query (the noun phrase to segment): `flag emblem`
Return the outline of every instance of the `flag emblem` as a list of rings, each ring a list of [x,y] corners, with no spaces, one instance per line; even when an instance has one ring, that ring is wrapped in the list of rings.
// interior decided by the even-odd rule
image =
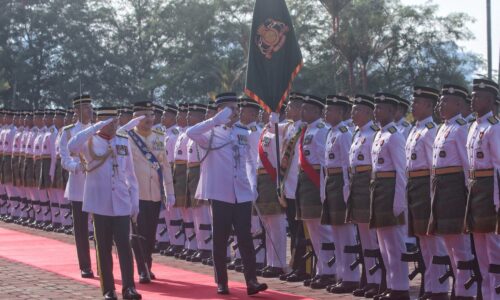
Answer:
[[[275,20],[269,17],[263,24],[259,26],[257,30],[256,41],[257,46],[262,54],[268,59],[272,58],[273,53],[279,51],[285,43],[286,39],[286,35],[289,31],[289,27],[285,23]]]

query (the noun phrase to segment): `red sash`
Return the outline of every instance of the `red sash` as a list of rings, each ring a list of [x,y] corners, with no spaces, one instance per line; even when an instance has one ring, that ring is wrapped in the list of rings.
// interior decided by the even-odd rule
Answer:
[[[320,188],[320,179],[319,172],[313,168],[309,162],[307,161],[303,148],[303,143],[305,134],[307,130],[305,128],[302,132],[300,139],[299,146],[299,162],[302,169],[307,175],[317,188]]]
[[[271,176],[272,180],[276,182],[277,173],[276,172],[276,168],[273,167],[269,159],[264,151],[262,144],[264,135],[267,131],[267,127],[266,129],[264,129],[260,137],[259,142],[258,153],[259,151],[259,157],[261,161],[263,166],[269,175]]]

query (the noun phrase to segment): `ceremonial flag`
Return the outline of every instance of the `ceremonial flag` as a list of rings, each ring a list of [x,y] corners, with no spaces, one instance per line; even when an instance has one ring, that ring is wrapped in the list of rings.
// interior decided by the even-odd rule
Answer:
[[[299,72],[302,66],[302,55],[297,41],[288,9],[284,0],[256,0],[253,17],[247,72],[245,92],[247,95],[255,100],[268,112],[274,111],[278,111],[287,98],[292,82]]]

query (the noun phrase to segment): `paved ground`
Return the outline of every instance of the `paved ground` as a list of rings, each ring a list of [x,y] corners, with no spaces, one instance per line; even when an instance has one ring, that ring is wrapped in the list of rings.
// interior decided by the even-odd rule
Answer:
[[[42,270],[18,263],[12,262],[6,259],[0,257],[0,299],[96,299],[100,299],[101,295],[100,290],[94,286],[78,282],[71,279],[59,276],[47,271]],[[283,282],[277,279],[260,279],[269,285],[270,289],[304,296],[316,299],[362,299],[347,295],[336,295],[330,294],[323,290],[314,290],[305,287],[300,283],[293,283]],[[155,255],[154,262],[177,268],[210,275],[214,274],[212,268],[204,265],[180,261],[173,258]],[[13,224],[7,224],[0,221],[0,227],[13,230],[18,230],[24,232],[46,237],[69,243],[73,243],[73,237],[67,235],[56,233],[50,233],[38,230],[31,229]],[[232,271],[229,271],[230,280],[235,281],[244,282],[243,274]],[[418,277],[411,283],[413,299],[415,298],[418,291],[419,279]],[[140,284],[138,288],[140,293]]]

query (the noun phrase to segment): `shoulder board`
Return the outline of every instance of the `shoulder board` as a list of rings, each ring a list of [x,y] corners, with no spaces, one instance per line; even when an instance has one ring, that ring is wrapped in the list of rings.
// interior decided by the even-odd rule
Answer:
[[[179,134],[179,130],[177,128],[173,128],[171,131],[172,133],[176,135]]]
[[[472,123],[477,120],[476,119],[475,117],[468,120],[469,123]]]
[[[459,118],[456,120],[456,123],[462,126],[468,123],[464,120],[465,119]]]
[[[434,123],[432,122],[428,122],[424,125],[429,129],[431,129],[435,127]]]
[[[157,134],[163,136],[164,134],[164,132],[160,130],[156,129],[153,129],[152,131]]]
[[[490,124],[495,125],[500,122],[499,121],[495,116],[494,116],[492,116],[487,119]]]
[[[249,128],[240,124],[234,124],[234,126],[240,128],[240,129],[249,130]]]
[[[51,133],[54,133],[55,129],[56,128],[51,127],[50,130]]]
[[[76,124],[71,124],[69,125],[64,127],[63,130],[68,130],[76,126],[74,125]]]
[[[252,126],[251,125],[250,130],[253,132],[257,131],[257,127],[256,126]]]
[[[376,125],[374,124],[369,127],[374,131],[378,131],[381,129]]]
[[[393,126],[392,126],[388,128],[388,130],[391,134],[395,134],[393,133],[397,132],[397,129]]]
[[[410,123],[406,122],[408,121],[403,121],[402,124],[403,127],[407,127],[410,126]]]
[[[128,136],[127,135],[120,132],[119,132],[115,135],[118,137],[128,139]]]
[[[316,127],[321,129],[322,128],[326,127],[324,126],[326,125],[322,122],[321,122],[317,124]]]
[[[340,132],[345,133],[349,130],[348,129],[346,126],[342,126],[340,127],[339,128]]]

